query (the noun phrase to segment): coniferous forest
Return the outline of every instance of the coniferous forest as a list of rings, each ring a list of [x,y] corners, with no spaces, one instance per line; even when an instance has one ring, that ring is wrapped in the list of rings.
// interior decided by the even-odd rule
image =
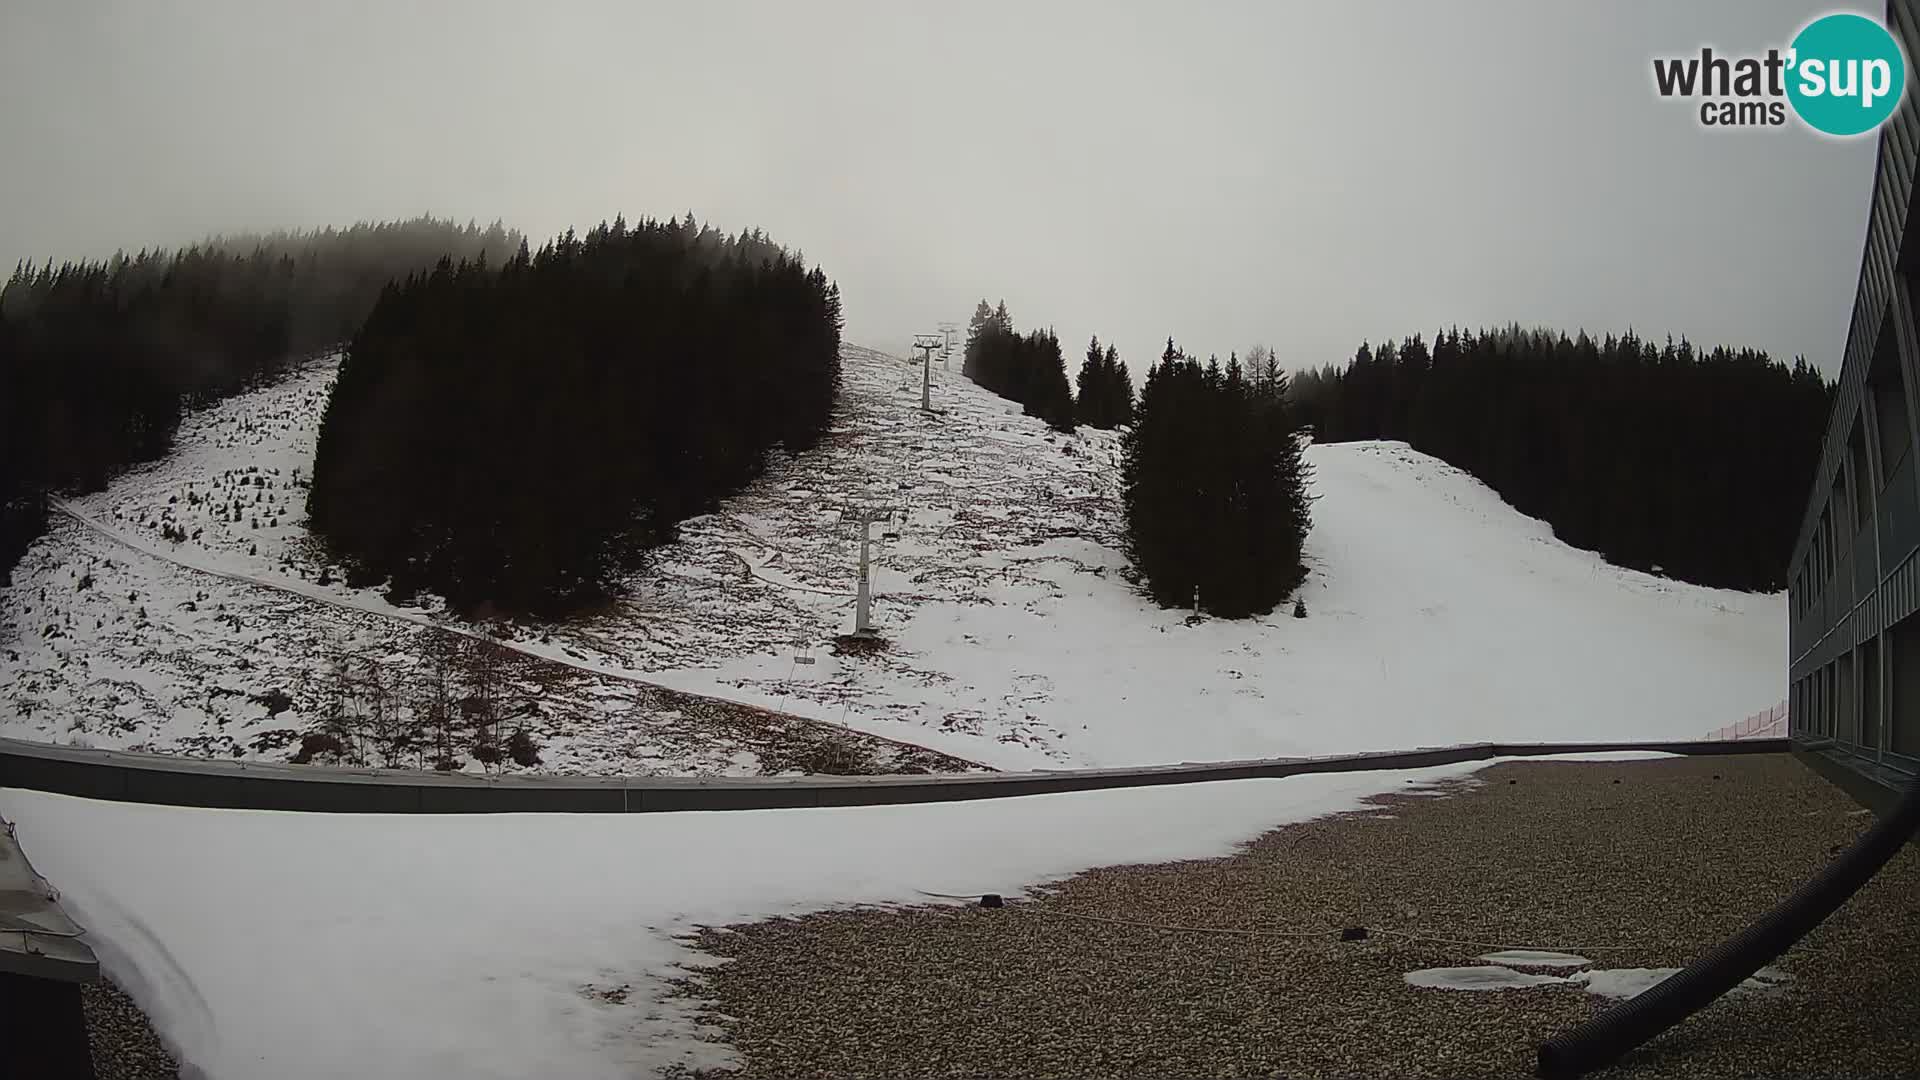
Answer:
[[[1477,476],[1520,512],[1548,521],[1559,538],[1625,567],[1654,571],[1700,585],[1766,592],[1782,588],[1830,407],[1832,387],[1803,359],[1789,366],[1751,349],[1701,351],[1685,340],[1657,345],[1629,334],[1600,339],[1511,327],[1476,333],[1450,330],[1428,343],[1418,336],[1373,348],[1363,344],[1350,364],[1300,375],[1294,385],[1299,411],[1321,442],[1395,438]]]
[[[45,526],[45,508],[39,481],[29,473],[28,442],[24,435],[28,417],[24,402],[27,378],[15,340],[16,336],[0,304],[0,585],[10,584],[11,570]]]
[[[447,256],[472,257],[491,250],[503,257],[521,243],[517,233],[425,218],[337,230],[229,235],[178,251],[145,251],[104,261],[18,266],[0,293],[0,582],[44,526],[45,492],[97,489],[130,464],[156,459],[169,449],[183,408],[205,404],[272,377],[301,356],[347,339],[389,281]]]
[[[1289,404],[1288,377],[1269,361],[1247,371],[1235,356],[1224,368],[1213,358],[1204,366],[1180,352],[1170,340],[1160,363],[1149,371],[1130,430],[1123,436],[1126,527],[1130,554],[1152,597],[1164,607],[1197,606],[1208,613],[1228,619],[1269,612],[1304,580],[1303,545],[1311,523],[1302,435]]]
[[[838,387],[842,320],[837,286],[758,232],[728,237],[688,220],[602,224],[580,239],[570,231],[531,255],[524,249],[501,265],[447,261],[386,290],[349,347],[320,430],[308,507],[311,525],[361,584],[387,580],[397,596],[432,589],[462,608],[557,614],[606,597],[615,574],[638,565],[646,549],[669,541],[679,520],[702,512],[759,474],[770,449],[805,450],[825,433]]]
[[[963,362],[963,373],[983,388],[1023,405],[1024,414],[1040,417],[1057,430],[1071,431],[1075,424],[1076,407],[1057,337],[1049,330],[1017,334],[1004,302],[991,309],[983,298],[970,321]]]
[[[1102,429],[1109,429],[1132,423],[1135,391],[1126,364],[1119,359],[1117,349],[1110,345],[1103,349],[1095,335],[1090,342],[1076,381],[1075,415],[1078,423]]]

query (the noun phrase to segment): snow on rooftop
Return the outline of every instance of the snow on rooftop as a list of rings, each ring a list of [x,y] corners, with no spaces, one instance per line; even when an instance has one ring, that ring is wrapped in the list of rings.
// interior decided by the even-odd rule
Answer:
[[[726,1064],[731,1051],[704,1040],[690,1001],[668,997],[669,981],[706,962],[681,939],[698,928],[846,905],[938,903],[920,892],[1011,895],[1097,865],[1223,856],[1272,827],[1363,807],[1366,796],[1467,776],[1487,762],[1411,771],[1331,774],[913,806],[622,815],[385,816],[305,814],[157,807],[0,789],[0,813],[17,822],[19,840],[90,934],[104,970],[133,995],[177,1054],[212,1080],[386,1076],[626,1078],[671,1067]]]
[[[1673,967],[1601,969],[1579,971],[1565,976],[1527,972],[1513,969],[1525,965],[1510,959],[1498,965],[1427,968],[1406,973],[1403,977],[1407,984],[1418,988],[1469,991],[1488,991],[1560,985],[1579,988],[1597,996],[1618,1000],[1635,997],[1682,970]],[[1775,993],[1783,991],[1790,975],[1779,968],[1767,966],[1733,987],[1730,993]]]

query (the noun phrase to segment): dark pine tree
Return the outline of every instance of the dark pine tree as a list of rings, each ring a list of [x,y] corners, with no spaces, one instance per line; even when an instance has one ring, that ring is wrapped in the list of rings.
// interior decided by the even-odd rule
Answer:
[[[1310,523],[1307,469],[1302,456],[1302,434],[1288,406],[1286,378],[1248,379],[1236,356],[1223,369],[1216,362],[1203,366],[1181,354],[1170,341],[1162,361],[1147,374],[1131,429],[1123,436],[1125,505],[1129,551],[1150,595],[1163,606],[1184,607],[1194,604],[1217,616],[1234,618],[1270,612],[1304,580],[1303,545]]]
[[[1090,340],[1089,345],[1076,379],[1076,418],[1078,423],[1094,427],[1107,428],[1113,426],[1109,418],[1111,406],[1107,357],[1095,334]]]
[[[963,373],[983,388],[1023,405],[1025,414],[1040,417],[1057,430],[1072,431],[1075,420],[1076,404],[1057,338],[1051,330],[1017,334],[1003,301],[991,311],[982,299],[970,323],[963,363]]]
[[[430,588],[462,608],[557,613],[598,601],[688,516],[704,513],[759,474],[769,450],[806,450],[823,435],[838,388],[842,319],[837,286],[756,231],[729,238],[689,217],[678,221],[602,224],[582,238],[570,230],[531,255],[524,247],[503,265],[448,260],[385,291],[348,349],[321,427],[308,506],[312,526],[361,583],[387,582],[398,595]]]
[[[1091,340],[1077,379],[1076,417],[1079,423],[1098,428],[1110,429],[1131,423],[1133,408],[1133,389],[1130,375],[1111,344],[1102,349],[1096,336]]]
[[[1120,359],[1115,346],[1108,345],[1104,365],[1107,374],[1111,407],[1110,415],[1115,425],[1130,425],[1133,421],[1135,401],[1135,392],[1133,382],[1125,363]]]

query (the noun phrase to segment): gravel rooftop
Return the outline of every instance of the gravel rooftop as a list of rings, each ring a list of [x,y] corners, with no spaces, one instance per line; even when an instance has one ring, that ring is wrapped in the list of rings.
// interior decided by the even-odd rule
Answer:
[[[103,980],[82,987],[82,998],[96,1080],[175,1080],[181,1074],[178,1066],[155,1034],[147,1017],[129,997],[111,982]]]
[[[875,1076],[1530,1076],[1538,1044],[1611,1004],[1568,984],[1480,992],[1414,988],[1403,977],[1416,969],[1471,965],[1492,947],[1563,950],[1592,958],[1594,968],[1680,967],[1794,890],[1873,821],[1842,794],[1785,754],[1607,763],[1529,762],[1496,765],[1429,795],[1383,795],[1374,809],[1276,829],[1229,858],[1095,869],[996,909],[956,905],[844,910],[701,932],[696,944],[726,962],[683,983],[743,1060],[742,1077]],[[1839,912],[1774,964],[1790,975],[1781,990],[1726,997],[1599,1076],[1920,1076],[1920,851],[1911,846]],[[1327,932],[1303,938],[1146,929],[1094,918],[1177,926]],[[1372,927],[1367,940],[1340,943],[1334,929]],[[1020,882],[981,882],[982,892],[1011,889]]]

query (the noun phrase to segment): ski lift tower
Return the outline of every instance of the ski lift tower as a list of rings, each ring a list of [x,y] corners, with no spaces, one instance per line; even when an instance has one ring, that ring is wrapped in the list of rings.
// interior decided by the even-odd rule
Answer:
[[[950,362],[954,337],[959,331],[959,324],[955,322],[943,322],[938,324],[944,338],[944,342],[942,350],[943,368],[950,368]]]
[[[930,372],[931,356],[934,349],[942,347],[944,339],[941,334],[916,334],[914,348],[921,351],[923,355],[923,380],[921,408],[923,412],[932,412],[930,401]]]
[[[869,639],[878,637],[871,624],[871,595],[869,561],[870,527],[875,520],[891,520],[898,510],[895,506],[862,504],[842,506],[842,520],[856,522],[860,530],[860,546],[857,585],[855,623],[852,638]]]

